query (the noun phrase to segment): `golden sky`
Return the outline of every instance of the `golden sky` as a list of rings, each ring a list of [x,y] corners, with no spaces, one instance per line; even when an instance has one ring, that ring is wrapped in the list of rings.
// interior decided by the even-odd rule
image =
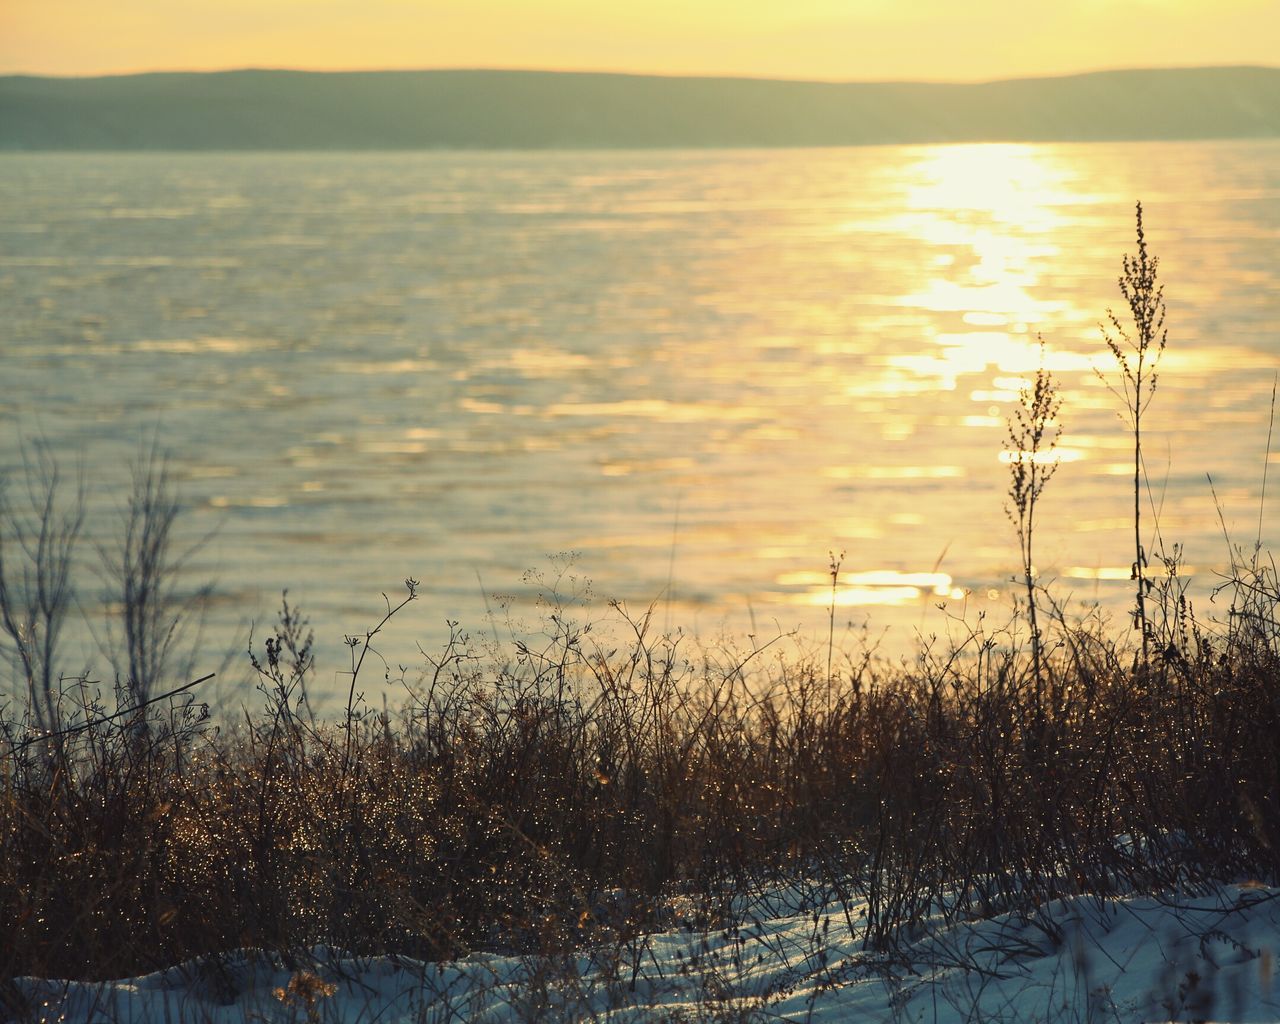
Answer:
[[[0,72],[75,75],[161,70],[285,67],[323,70],[385,68],[496,67],[855,80],[899,79],[968,81],[1128,67],[1280,63],[1280,0],[627,0],[76,0],[0,0]]]

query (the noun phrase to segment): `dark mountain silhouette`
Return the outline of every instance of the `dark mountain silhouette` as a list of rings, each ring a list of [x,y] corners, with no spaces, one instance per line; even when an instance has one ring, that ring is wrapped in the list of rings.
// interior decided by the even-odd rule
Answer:
[[[1251,67],[1118,71],[973,84],[847,83],[518,71],[471,70],[325,73],[275,70],[246,70],[211,73],[160,73],[92,78],[0,77],[0,150],[131,150],[695,147],[812,146],[921,142],[1119,140],[1280,137],[1280,69]]]

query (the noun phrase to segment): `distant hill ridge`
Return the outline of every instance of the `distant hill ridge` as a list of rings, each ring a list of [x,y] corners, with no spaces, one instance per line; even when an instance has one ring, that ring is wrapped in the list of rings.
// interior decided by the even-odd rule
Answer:
[[[466,70],[349,72],[247,70],[207,73],[158,73],[92,78],[0,77],[0,150],[209,150],[482,149],[819,146],[977,141],[1087,141],[1280,137],[1280,68],[1224,67],[1117,71],[972,84],[894,83],[839,83],[733,78],[666,77],[596,73]]]

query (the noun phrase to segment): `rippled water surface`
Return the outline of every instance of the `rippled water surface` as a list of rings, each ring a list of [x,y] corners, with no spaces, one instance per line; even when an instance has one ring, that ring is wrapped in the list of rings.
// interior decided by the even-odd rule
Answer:
[[[837,619],[890,627],[890,645],[948,626],[936,603],[959,615],[1008,608],[1019,561],[1005,506],[1004,421],[1039,357],[1038,333],[1063,390],[1061,466],[1043,500],[1039,567],[1062,601],[1124,609],[1132,554],[1130,443],[1096,365],[1115,382],[1097,324],[1122,301],[1115,285],[1122,254],[1133,251],[1133,200],[1142,199],[1168,302],[1169,343],[1148,417],[1147,464],[1164,541],[1181,540],[1203,584],[1228,556],[1206,475],[1210,473],[1233,539],[1251,547],[1257,535],[1269,407],[1280,347],[1280,143],[1235,143],[900,147],[813,151],[336,155],[23,155],[0,158],[0,466],[20,465],[20,441],[42,435],[90,480],[90,539],[111,536],[129,460],[156,428],[172,455],[192,534],[217,528],[193,568],[218,582],[210,642],[226,645],[237,623],[268,620],[284,586],[311,612],[334,681],[342,633],[365,629],[408,574],[423,580],[423,597],[387,642],[394,661],[439,642],[449,617],[482,634],[537,617],[535,567],[550,586],[561,572],[553,553],[577,552],[565,592],[602,618],[612,597],[674,630],[768,636],[799,625],[826,639],[829,551],[844,551]],[[1275,514],[1262,511],[1262,539],[1278,540]]]

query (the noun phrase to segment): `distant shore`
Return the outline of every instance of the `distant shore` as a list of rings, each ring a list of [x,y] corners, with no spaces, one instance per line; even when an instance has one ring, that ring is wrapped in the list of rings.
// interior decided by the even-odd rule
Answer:
[[[0,151],[344,150],[789,147],[923,143],[1183,140],[1280,137],[1280,67],[1220,67],[1118,71],[972,84],[829,82],[651,76],[565,72],[460,70],[319,73],[283,70],[245,70],[205,73],[157,73],[89,78],[0,76]]]

